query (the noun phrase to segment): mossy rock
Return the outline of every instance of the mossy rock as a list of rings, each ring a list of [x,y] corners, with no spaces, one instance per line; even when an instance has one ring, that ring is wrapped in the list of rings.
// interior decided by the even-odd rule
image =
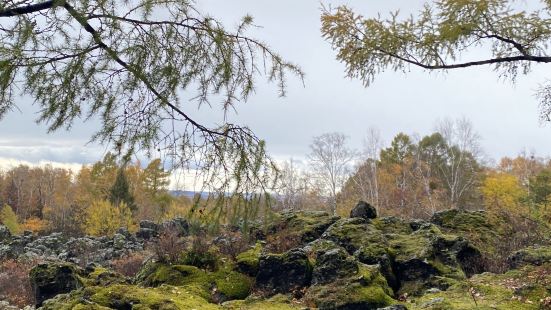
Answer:
[[[388,306],[397,303],[391,296],[393,295],[392,289],[387,284],[386,280],[378,270],[377,266],[369,266],[360,264],[357,273],[348,277],[338,279],[329,283],[312,285],[306,292],[304,299],[307,304],[320,309],[376,309]]]
[[[534,265],[539,266],[547,263],[551,263],[551,246],[531,246],[513,253],[508,259],[509,264],[511,268],[518,268],[522,266],[529,265]]]
[[[69,294],[61,295],[44,303],[42,310],[97,309],[157,309],[162,310],[199,309],[211,310],[209,309],[221,309],[218,305],[212,304],[205,299],[182,287],[164,286],[156,288],[146,288],[129,285],[117,284],[105,287],[88,287]]]
[[[245,300],[236,300],[227,302],[222,304],[224,309],[237,310],[293,310],[304,309],[304,305],[297,303],[293,303],[289,296],[281,294],[277,294],[269,298],[261,298],[260,296],[250,297]]]
[[[232,270],[232,265],[214,272],[205,271],[193,266],[181,265],[168,265],[159,263],[155,263],[146,267],[146,270],[142,271],[137,279],[137,283],[145,286],[154,287],[165,285],[184,287],[207,300],[218,303],[234,299],[242,299],[248,296],[252,287],[253,279],[245,275]]]
[[[359,218],[353,218],[349,219],[343,219],[339,220],[329,227],[320,238],[332,241],[346,249],[351,255],[353,253],[362,247],[369,247],[378,253],[386,253],[387,242],[381,231],[377,229],[374,225],[369,224],[365,219]]]
[[[471,211],[452,209],[435,213],[431,218],[431,223],[439,226],[444,232],[461,236],[466,238],[482,249],[483,254],[490,255],[496,253],[496,247],[502,239],[501,234],[504,234],[503,227],[498,227],[489,220],[486,212],[481,210],[477,211]]]
[[[84,286],[106,286],[114,284],[130,284],[130,280],[124,276],[111,270],[107,269],[103,267],[98,266],[93,268],[91,271],[82,273],[79,277]]]
[[[261,256],[259,264],[259,271],[256,277],[256,288],[261,290],[270,295],[281,293],[290,293],[310,285],[312,274],[312,264],[309,259],[306,251],[302,249],[294,249],[282,254],[269,254]]]
[[[399,218],[395,217],[382,217],[384,218],[379,218],[371,220],[371,224],[374,225],[377,229],[381,230],[385,234],[409,234],[413,232],[413,230],[409,222]]]
[[[519,270],[513,270],[503,274],[484,273],[474,276],[468,280],[457,281],[445,291],[429,293],[417,298],[412,299],[406,304],[409,310],[426,309],[439,309],[454,310],[481,309],[528,310],[549,309],[548,306],[543,305],[544,299],[551,295],[551,264],[545,264],[541,266],[527,266]]]
[[[258,272],[258,268],[260,257],[262,253],[262,244],[259,242],[257,242],[254,247],[240,254],[236,258],[237,266],[239,271],[246,274],[254,277]]]
[[[340,217],[333,216],[326,212],[314,211],[302,211],[298,212],[289,212],[281,214],[270,226],[267,230],[268,234],[277,240],[277,237],[283,238],[294,241],[296,247],[304,245],[319,238],[326,230],[330,226],[337,221]]]
[[[45,301],[59,294],[67,293],[84,286],[80,279],[78,269],[73,265],[65,263],[46,263],[44,264],[40,264],[32,268],[29,275],[32,288],[35,295],[36,304],[39,306]]]

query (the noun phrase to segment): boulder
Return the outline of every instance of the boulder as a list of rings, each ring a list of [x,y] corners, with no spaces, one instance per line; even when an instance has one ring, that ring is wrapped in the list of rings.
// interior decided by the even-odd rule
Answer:
[[[148,220],[141,220],[139,224],[139,228],[143,228],[150,229],[156,231],[158,231],[160,226],[152,221]]]
[[[306,252],[302,249],[294,249],[282,254],[269,254],[261,256],[259,260],[258,273],[256,277],[256,287],[270,294],[285,293],[293,292],[309,285],[312,277],[312,266],[309,260]]]
[[[12,236],[11,233],[7,227],[3,225],[0,225],[0,242],[5,242],[10,240]]]
[[[236,258],[238,270],[243,273],[253,277],[257,276],[259,263],[262,252],[262,244],[258,241],[254,247],[246,251],[239,254]]]
[[[363,201],[359,201],[355,207],[351,210],[350,214],[350,218],[356,218],[373,219],[377,217],[377,212],[375,208],[368,203]]]
[[[340,278],[344,278],[358,273],[358,265],[356,260],[352,257],[348,255],[346,251],[339,247],[336,247],[331,249],[318,251],[316,254],[316,260],[312,276],[312,284],[324,284],[332,282]]]
[[[187,220],[183,218],[174,218],[174,219],[167,221],[163,222],[161,225],[162,230],[165,231],[169,231],[176,232],[178,236],[182,237],[183,236],[187,236],[189,233],[189,224]]]
[[[54,297],[59,294],[68,293],[83,286],[78,276],[76,268],[72,265],[66,264],[52,264],[40,264],[34,267],[30,272],[30,281],[34,293],[37,306],[41,306],[44,301]]]
[[[393,293],[392,289],[388,287],[386,280],[380,273],[376,265],[370,266],[359,263],[356,271],[347,275],[343,273],[331,281],[326,283],[318,283],[311,286],[307,289],[304,298],[310,304],[314,304],[316,309],[376,309],[388,306],[397,302],[391,297]],[[332,253],[331,256],[336,256]]]
[[[140,239],[147,240],[149,240],[158,236],[158,232],[155,230],[147,228],[140,228],[136,233],[136,237]]]
[[[508,263],[511,268],[514,269],[527,265],[531,265],[540,266],[546,263],[551,263],[551,246],[531,246],[515,252],[510,256],[508,258]]]

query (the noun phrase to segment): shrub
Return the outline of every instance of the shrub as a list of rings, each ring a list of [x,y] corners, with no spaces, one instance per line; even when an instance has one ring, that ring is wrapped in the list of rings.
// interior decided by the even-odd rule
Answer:
[[[241,253],[245,251],[249,248],[250,244],[250,237],[245,235],[239,231],[226,231],[220,239],[220,241],[216,243],[219,249],[220,253],[229,256],[234,259]]]
[[[117,205],[113,205],[108,201],[103,200],[99,201],[95,201],[86,209],[86,220],[84,225],[84,229],[87,234],[96,236],[113,235],[120,227],[131,228],[132,224],[132,215],[129,207],[123,202]]]
[[[192,237],[191,247],[186,251],[182,257],[181,262],[183,264],[189,265],[204,269],[211,270],[216,270],[217,266],[217,255],[211,249],[205,233],[199,232],[196,236]]]
[[[113,270],[127,277],[134,277],[140,270],[144,264],[145,260],[146,262],[150,256],[150,254],[146,252],[135,252],[120,258],[111,261],[111,266]]]
[[[21,226],[23,230],[31,231],[34,233],[41,233],[45,232],[48,228],[48,222],[39,218],[35,217],[30,217],[32,218],[27,219]]]
[[[186,245],[182,238],[179,237],[179,233],[173,229],[164,229],[160,234],[159,239],[154,241],[152,249],[154,253],[156,258],[159,262],[171,264],[178,263],[182,255],[186,248]]]
[[[34,296],[30,282],[29,273],[33,266],[37,264],[37,262],[32,260],[6,260],[1,262],[0,263],[0,296],[3,296],[10,304],[18,306],[22,308],[27,305],[31,305],[35,303]]]

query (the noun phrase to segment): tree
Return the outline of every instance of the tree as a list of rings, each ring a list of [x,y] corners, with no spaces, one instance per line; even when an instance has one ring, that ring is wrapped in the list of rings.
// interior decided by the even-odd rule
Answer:
[[[287,76],[289,72],[302,78],[303,73],[297,66],[288,62],[262,42],[246,35],[247,30],[253,23],[252,17],[245,16],[234,31],[226,30],[220,22],[200,12],[192,1],[152,0],[90,0],[44,0],[40,2],[10,0],[0,2],[0,117],[16,107],[15,98],[25,95],[30,96],[40,108],[38,121],[47,123],[50,132],[63,128],[70,129],[78,119],[99,119],[103,124],[91,140],[110,144],[118,154],[127,155],[140,150],[149,155],[155,152],[169,157],[174,168],[195,169],[204,173],[207,184],[240,190],[250,190],[262,184],[272,167],[264,148],[264,143],[247,128],[225,122],[218,126],[197,122],[190,114],[191,107],[183,98],[189,98],[200,107],[208,105],[212,95],[223,100],[222,109],[224,114],[238,102],[247,100],[254,89],[257,76],[264,73],[268,80],[277,84],[280,95],[284,96]],[[239,182],[208,182],[221,176],[240,178]]]
[[[143,184],[146,190],[152,198],[158,194],[166,191],[170,183],[169,177],[171,172],[165,171],[160,159],[155,159],[149,163],[147,167],[143,171]]]
[[[303,174],[301,172],[297,167],[296,161],[291,158],[283,163],[279,169],[279,176],[278,197],[281,203],[283,209],[294,210],[298,210],[302,208],[301,202],[303,198],[306,186]]]
[[[526,195],[526,191],[521,186],[518,179],[515,176],[503,173],[488,176],[484,181],[481,189],[483,196],[485,206],[488,211],[495,215],[505,215],[509,217],[522,215],[523,216],[528,216],[528,211],[526,206],[522,204],[522,200]]]
[[[2,224],[3,225],[7,227],[12,234],[19,234],[20,232],[20,227],[18,221],[17,216],[10,206],[8,205],[4,205],[2,209],[0,211],[0,220]]]
[[[449,201],[453,207],[463,207],[471,191],[476,188],[476,185],[479,167],[478,161],[481,157],[481,151],[479,145],[480,136],[474,130],[471,122],[465,118],[454,120],[447,119],[440,121],[437,125],[437,131],[443,138],[448,148],[445,153],[444,164],[440,166],[440,172],[449,195]]]
[[[427,70],[448,70],[485,65],[492,66],[499,76],[515,80],[519,74],[529,74],[534,64],[551,62],[551,56],[547,56],[549,39],[551,38],[551,1],[547,0],[538,1],[541,8],[533,11],[520,9],[518,2],[513,0],[435,0],[430,4],[425,5],[418,17],[400,18],[398,12],[394,13],[387,19],[381,17],[365,18],[344,5],[333,10],[324,8],[322,16],[322,34],[338,52],[337,58],[345,64],[348,76],[361,79],[366,86],[370,85],[378,73],[388,70],[407,72],[412,65]],[[551,81],[539,88],[537,94],[540,100],[541,115],[544,120],[551,120]],[[469,52],[480,47],[488,49],[488,57],[461,62]]]
[[[84,230],[88,235],[98,236],[113,235],[117,230],[117,229],[122,227],[129,228],[132,226],[132,217],[131,212],[127,205],[123,202],[118,205],[112,205],[108,200],[100,200],[92,203],[86,210],[86,218],[84,226]]]
[[[315,176],[319,180],[323,187],[324,193],[328,195],[330,202],[331,211],[336,215],[337,209],[337,193],[344,184],[350,172],[350,165],[355,157],[355,152],[347,147],[346,142],[346,136],[340,133],[327,133],[320,136],[314,137],[313,141],[310,145],[311,152],[308,156],[309,162]]]
[[[134,201],[134,197],[132,196],[128,182],[124,170],[124,168],[120,168],[118,172],[114,183],[110,190],[109,196],[109,200],[114,206],[118,206],[124,203],[131,211],[135,211],[137,208]]]

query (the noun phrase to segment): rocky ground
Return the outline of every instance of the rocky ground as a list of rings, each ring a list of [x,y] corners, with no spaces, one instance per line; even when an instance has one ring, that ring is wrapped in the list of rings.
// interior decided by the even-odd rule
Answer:
[[[536,245],[511,254],[508,260],[509,270],[502,274],[487,273],[490,257],[499,236],[482,211],[473,212],[452,210],[435,214],[430,221],[404,221],[393,217],[377,218],[373,208],[360,202],[349,218],[335,217],[323,212],[298,212],[281,214],[265,229],[251,230],[256,239],[247,250],[234,257],[218,254],[209,265],[201,260],[186,260],[172,264],[149,260],[134,277],[125,277],[107,268],[109,259],[142,249],[146,240],[154,240],[163,227],[173,227],[184,237],[189,232],[185,220],[175,220],[159,226],[149,222],[142,223],[140,231],[134,235],[121,231],[112,238],[85,238],[62,240],[62,236],[56,235],[34,239],[29,235],[14,237],[0,231],[0,255],[23,256],[43,255],[51,258],[50,262],[38,265],[30,272],[38,307],[44,309],[351,309],[551,309],[551,246]],[[89,255],[91,264],[84,268],[74,252],[74,245],[83,242],[97,244]],[[231,238],[225,236],[214,239],[213,244],[232,243]]]

